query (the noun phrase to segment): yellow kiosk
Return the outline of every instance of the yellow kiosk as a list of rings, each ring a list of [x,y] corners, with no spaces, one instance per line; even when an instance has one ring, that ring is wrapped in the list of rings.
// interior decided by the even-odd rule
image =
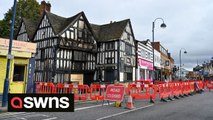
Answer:
[[[26,91],[28,75],[29,62],[30,58],[32,58],[36,51],[36,44],[34,43],[25,42],[21,41],[13,40],[12,50],[11,54],[15,57],[12,59],[11,58],[11,63],[9,77],[9,93],[25,93]],[[9,39],[0,38],[0,96],[3,92],[4,82],[6,73],[7,61],[7,57],[9,45]]]

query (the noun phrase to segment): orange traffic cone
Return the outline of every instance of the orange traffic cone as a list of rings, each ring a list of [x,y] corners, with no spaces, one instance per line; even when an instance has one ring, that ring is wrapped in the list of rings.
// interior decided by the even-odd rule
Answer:
[[[127,105],[127,109],[133,109],[134,108],[133,104],[132,97],[133,96],[129,95]]]

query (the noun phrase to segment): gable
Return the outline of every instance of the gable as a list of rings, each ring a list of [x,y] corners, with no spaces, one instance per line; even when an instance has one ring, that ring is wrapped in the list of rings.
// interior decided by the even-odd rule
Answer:
[[[122,34],[121,39],[122,40],[123,40],[128,43],[134,46],[135,44],[134,40],[134,36],[131,26],[130,22],[128,22]]]
[[[23,20],[22,21],[20,28],[18,32],[16,40],[17,39],[18,40],[25,41],[29,41],[29,38],[27,33],[25,24]]]
[[[76,20],[71,23],[66,29],[66,30],[61,33],[61,37],[64,38],[60,41],[60,45],[65,46],[70,46],[78,48],[89,49],[93,49],[96,45],[96,43],[94,37],[87,20],[82,14],[81,16],[77,17]]]
[[[41,18],[40,24],[39,24],[36,32],[34,37],[34,41],[44,39],[45,38],[49,38],[55,35],[55,34],[48,18],[46,14],[45,13],[42,19]]]

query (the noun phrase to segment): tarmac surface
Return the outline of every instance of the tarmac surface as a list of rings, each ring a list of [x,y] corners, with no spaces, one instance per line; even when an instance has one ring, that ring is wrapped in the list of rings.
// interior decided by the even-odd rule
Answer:
[[[132,120],[170,120],[213,120],[213,91],[206,91],[201,94],[195,94],[195,95],[177,99],[173,99],[172,101],[168,100],[168,102],[161,102],[159,99],[155,100],[155,104],[149,103],[149,100],[134,100],[134,107],[136,108],[130,110],[125,108],[126,105],[123,102],[122,107],[114,107],[114,103],[111,101],[109,105],[106,101],[103,107],[101,101],[97,103],[93,101],[88,101],[85,103],[75,103],[75,112],[50,112],[52,113],[44,112],[17,112],[19,113],[10,112],[0,113],[0,120]]]

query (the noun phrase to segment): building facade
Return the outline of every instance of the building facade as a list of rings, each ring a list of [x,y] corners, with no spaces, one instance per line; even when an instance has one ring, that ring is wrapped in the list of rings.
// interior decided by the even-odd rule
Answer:
[[[100,79],[104,82],[113,83],[115,80],[120,82],[124,82],[135,81],[135,45],[134,36],[130,20],[126,19],[121,21],[114,22],[108,23],[110,24],[98,25],[92,24],[92,27],[96,36],[97,40],[98,51],[97,52],[97,64],[96,64],[98,72],[98,79]]]
[[[36,63],[35,64],[35,81],[44,81],[48,82],[50,81],[56,83],[72,82],[76,82],[80,84],[90,84],[91,81],[94,80],[95,75],[95,71],[96,55],[97,45],[94,37],[93,32],[87,19],[84,13],[81,12],[71,17],[67,18],[62,17],[46,11],[44,11],[39,22],[38,23],[32,38],[32,42],[37,43],[37,50],[35,58]],[[20,27],[19,33],[22,31],[27,31],[26,24],[27,24],[23,19],[22,26]],[[18,34],[16,39],[21,40],[28,41],[29,38],[25,37],[20,37],[24,35],[22,34]]]
[[[160,42],[156,42],[152,43],[154,47],[154,49],[158,51],[159,53],[160,51],[161,61],[161,70],[160,75],[158,75],[160,79],[160,80],[165,81],[171,81],[172,79],[172,73],[174,65],[174,61],[167,49],[160,44]],[[172,60],[172,64],[171,62]]]
[[[161,55],[159,51],[158,53],[158,51],[154,49],[154,80],[160,80],[161,78]]]
[[[137,67],[136,72],[137,78],[136,78],[137,80],[146,81],[146,80],[148,81],[152,81],[153,69],[153,50],[150,40],[145,40],[147,41],[137,41],[137,42],[136,46],[137,45],[136,49],[137,53]]]
[[[36,44],[32,43],[25,42],[21,41],[13,40],[12,50],[11,54],[15,57],[11,59],[9,78],[9,93],[24,93],[30,91],[28,88],[32,88],[33,78],[32,80],[33,75],[32,75],[34,67],[31,63],[31,61],[34,61],[34,57],[36,50]],[[9,45],[9,39],[0,38],[0,82],[0,96],[3,92],[4,82],[5,81],[7,64],[7,57]]]

